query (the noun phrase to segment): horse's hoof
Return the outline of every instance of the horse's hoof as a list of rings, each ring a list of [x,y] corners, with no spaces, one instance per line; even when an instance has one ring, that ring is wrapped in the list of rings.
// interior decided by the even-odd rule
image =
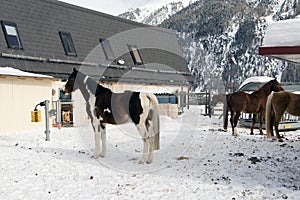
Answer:
[[[232,136],[237,137],[239,135],[236,133],[232,133]]]
[[[144,161],[142,160],[137,163],[140,164],[144,165]]]
[[[268,137],[272,140],[270,141],[276,141],[278,139],[276,137],[272,136]]]
[[[104,158],[106,154],[105,153],[101,153],[100,156],[100,157]]]
[[[98,159],[100,157],[98,155],[94,155],[90,158],[94,159]]]
[[[233,136],[238,136],[239,135],[238,131],[239,130],[235,127],[233,131]]]
[[[252,133],[251,131],[250,135],[254,135],[253,131]]]
[[[283,140],[284,139],[280,138],[279,137],[278,142],[283,142]]]
[[[146,164],[151,164],[153,162],[151,161],[146,161]]]

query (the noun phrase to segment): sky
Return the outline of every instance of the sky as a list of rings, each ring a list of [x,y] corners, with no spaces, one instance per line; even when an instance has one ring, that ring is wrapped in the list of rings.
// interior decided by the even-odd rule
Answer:
[[[102,12],[113,15],[117,15],[122,13],[126,11],[131,8],[135,8],[147,5],[148,4],[160,3],[164,2],[168,2],[171,0],[59,0],[61,1],[76,5],[87,8]]]

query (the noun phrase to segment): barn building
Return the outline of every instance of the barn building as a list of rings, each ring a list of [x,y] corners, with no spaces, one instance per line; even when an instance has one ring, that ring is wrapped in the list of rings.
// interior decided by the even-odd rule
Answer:
[[[127,90],[144,91],[171,96],[180,91],[187,92],[192,79],[175,34],[171,31],[134,22],[98,12],[54,0],[11,0],[2,2],[0,8],[0,86],[1,98],[0,110],[5,111],[0,117],[1,125],[0,132],[25,130],[34,126],[40,126],[30,124],[30,112],[39,101],[50,100],[51,105],[59,99],[62,103],[61,107],[64,124],[78,124],[86,118],[84,103],[80,94],[65,95],[60,91],[73,68],[79,69],[117,93]],[[161,110],[176,118],[177,110],[177,104],[163,104]]]

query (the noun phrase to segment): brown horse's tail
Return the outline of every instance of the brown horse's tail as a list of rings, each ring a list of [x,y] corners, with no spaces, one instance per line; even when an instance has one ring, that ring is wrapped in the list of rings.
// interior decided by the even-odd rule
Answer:
[[[272,135],[273,125],[273,113],[272,102],[272,98],[274,93],[272,92],[268,97],[267,99],[266,106],[265,120],[266,130],[266,135],[269,139]]]
[[[156,105],[158,104],[154,105],[153,110],[153,123],[154,139],[154,150],[159,150],[160,148],[160,122],[158,109],[158,105]]]
[[[223,123],[223,127],[224,131],[227,131],[228,123],[228,109],[230,105],[230,101],[231,95],[229,94],[227,94],[226,97],[223,108],[223,117],[224,115]]]

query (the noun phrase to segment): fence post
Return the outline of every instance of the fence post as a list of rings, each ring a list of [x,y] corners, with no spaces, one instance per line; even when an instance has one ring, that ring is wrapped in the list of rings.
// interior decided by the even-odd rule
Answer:
[[[209,115],[208,114],[208,93],[206,89],[205,96],[205,116]]]
[[[209,114],[209,118],[211,118],[211,113],[212,115],[211,110],[211,97],[210,92],[209,90],[208,97],[208,108]]]

